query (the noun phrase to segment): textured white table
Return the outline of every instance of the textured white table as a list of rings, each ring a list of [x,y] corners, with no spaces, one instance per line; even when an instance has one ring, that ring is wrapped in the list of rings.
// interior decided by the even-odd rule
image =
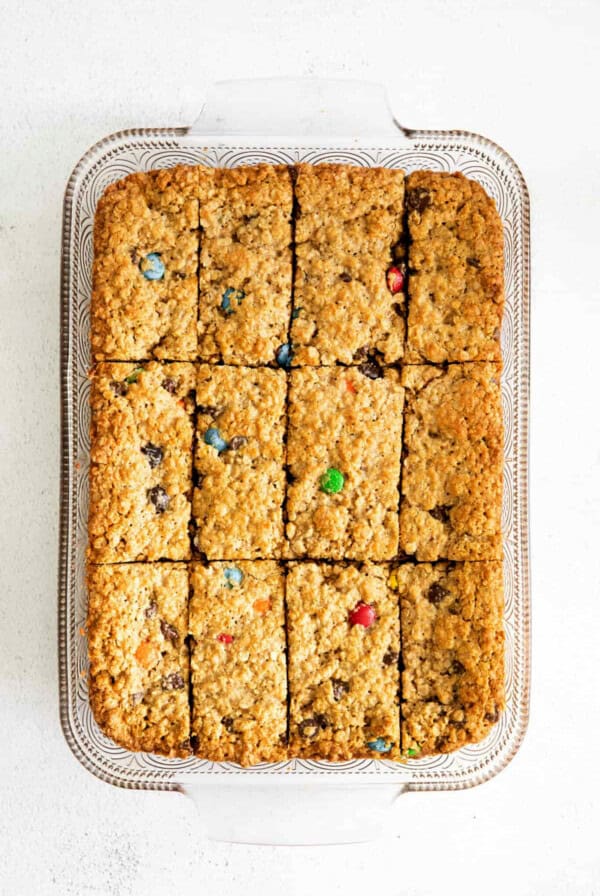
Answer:
[[[170,6],[153,3],[10,2],[4,9],[0,41],[2,112],[0,139],[0,365],[0,477],[3,585],[0,611],[0,892],[10,894],[179,894],[376,894],[583,894],[600,894],[598,760],[598,632],[599,628],[600,442],[598,393],[600,132],[593,84],[600,81],[600,7],[597,2],[422,1],[411,5],[373,0],[306,0],[292,7],[259,0],[212,5],[193,0]],[[131,793],[104,786],[79,767],[64,744],[58,723],[56,673],[56,590],[58,470],[58,330],[59,244],[62,192],[71,168],[86,148],[104,134],[132,126],[188,125],[197,114],[209,80],[271,74],[365,77],[387,83],[397,116],[410,127],[461,127],[483,133],[505,146],[522,167],[531,189],[533,210],[533,338],[532,491],[534,628],[533,707],[529,734],[516,761],[492,783],[465,793],[409,795],[398,802],[400,836],[356,848],[254,848],[202,842],[192,803],[172,794]]]

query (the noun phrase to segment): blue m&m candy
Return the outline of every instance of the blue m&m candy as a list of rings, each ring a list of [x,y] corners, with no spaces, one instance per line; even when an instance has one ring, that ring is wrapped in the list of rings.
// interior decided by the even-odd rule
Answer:
[[[226,567],[224,571],[224,575],[226,582],[227,588],[232,588],[241,584],[243,580],[243,572],[237,567],[233,566],[231,567]]]
[[[290,369],[293,356],[293,351],[290,342],[280,345],[276,352],[276,359],[277,363],[281,368]]]
[[[210,427],[204,434],[204,442],[208,445],[216,449],[219,454],[228,449],[228,444],[222,437],[218,429],[214,427]]]
[[[140,263],[140,269],[143,275],[147,280],[154,281],[162,279],[165,273],[165,266],[159,253],[150,253],[143,258]]]
[[[381,753],[386,753],[390,751],[393,744],[386,742],[383,738],[379,737],[372,742],[367,742],[366,746],[370,749],[376,752]]]

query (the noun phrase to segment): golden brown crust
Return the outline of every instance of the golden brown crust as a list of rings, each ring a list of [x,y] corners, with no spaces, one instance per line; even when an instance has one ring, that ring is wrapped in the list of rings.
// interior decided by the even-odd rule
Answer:
[[[184,560],[189,558],[191,549],[188,528],[191,513],[193,408],[194,366],[186,363],[163,364],[148,361],[144,366],[122,363],[99,363],[93,373],[91,395],[90,503],[88,529],[89,537],[88,557],[95,562],[106,562],[167,559]]]
[[[388,570],[385,566],[370,564],[356,565],[305,563],[291,563],[288,567],[286,593],[289,657],[290,721],[290,755],[341,761],[357,758],[397,758],[399,754],[398,664],[399,648],[399,616],[395,594],[387,587]],[[360,601],[375,608],[376,620],[368,627],[350,623],[350,615]],[[380,738],[384,753],[371,747]]]
[[[395,557],[398,547],[398,513],[403,394],[397,370],[388,370],[375,380],[365,375],[357,368],[333,367],[292,370],[290,377],[290,386],[287,462],[291,480],[287,490],[287,534],[290,556],[334,559],[383,560]],[[336,494],[327,494],[320,486],[321,478],[330,467],[339,470],[345,478],[343,490]]]
[[[404,449],[400,522],[400,546],[406,554],[415,554],[418,561],[502,559],[501,525],[503,442],[503,431],[499,365],[473,363],[450,366],[446,369],[421,366],[408,366],[403,369],[402,382],[406,390],[406,406],[404,422]]]
[[[89,604],[87,625],[90,666],[90,702],[95,718],[102,730],[118,744],[129,750],[151,752],[173,757],[184,757],[190,754],[190,716],[188,703],[189,659],[185,640],[188,627],[187,597],[188,593],[188,573],[185,564],[130,564],[88,567]]]
[[[91,341],[94,360],[138,360],[149,359],[192,360],[197,356],[198,245],[198,167],[178,166],[174,168],[131,175],[109,186],[98,203],[94,226],[94,256],[91,313]],[[147,280],[143,273],[146,255],[158,253],[165,267],[164,276],[158,280]]]
[[[504,707],[504,655],[502,566],[500,562],[473,563],[403,564],[392,573],[391,583],[397,585],[401,604],[402,658],[402,750],[405,757],[411,758],[436,753],[447,753],[486,737]]]
[[[193,564],[191,577],[190,630],[193,639],[192,647],[193,716],[192,726],[197,756],[214,761],[234,761],[244,766],[283,760],[287,754],[287,692],[284,621],[284,578],[282,568],[275,562],[238,562],[232,563]],[[222,636],[229,636],[232,640],[228,644]]]
[[[288,168],[264,165],[231,169],[203,169],[200,176],[200,217],[202,232],[200,255],[199,356],[204,361],[222,361],[227,364],[274,364],[277,348],[286,341],[291,310],[292,270],[292,185]]]
[[[472,361],[501,361],[499,340],[504,301],[503,270],[503,226],[494,202],[478,183],[459,174],[416,171],[406,181],[406,201],[410,241],[409,258],[410,266],[406,363]]]
[[[270,369],[197,365],[197,431],[195,465],[196,483],[193,500],[193,512],[196,525],[195,547],[209,559],[245,559],[281,557],[283,552],[283,507],[285,487],[284,455],[286,377],[283,371]],[[208,430],[216,430],[229,447],[220,451],[206,441]]]
[[[331,365],[339,361],[348,364],[359,363],[365,353],[378,353],[388,364],[402,358],[405,332],[403,293],[392,294],[387,286],[386,274],[393,261],[394,251],[401,241],[404,186],[403,171],[378,168],[367,169],[343,165],[300,165],[296,166],[295,196],[298,206],[295,228],[296,273],[294,292],[294,316],[291,333],[295,365]]]

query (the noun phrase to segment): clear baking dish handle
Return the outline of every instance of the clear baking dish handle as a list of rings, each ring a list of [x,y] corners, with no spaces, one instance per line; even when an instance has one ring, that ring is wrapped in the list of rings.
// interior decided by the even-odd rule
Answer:
[[[221,81],[213,84],[209,90],[206,101],[198,118],[188,131],[189,136],[233,137],[252,136],[350,138],[361,142],[385,139],[410,146],[408,136],[393,116],[384,87],[380,84],[355,80],[336,80],[301,78],[271,78]]]
[[[396,834],[397,814],[393,812],[394,803],[406,788],[395,785],[334,785],[321,781],[304,782],[282,779],[262,784],[254,783],[243,786],[238,784],[195,782],[181,786],[181,791],[192,799],[198,812],[203,835],[208,839],[229,842],[276,845],[329,845],[367,841]]]

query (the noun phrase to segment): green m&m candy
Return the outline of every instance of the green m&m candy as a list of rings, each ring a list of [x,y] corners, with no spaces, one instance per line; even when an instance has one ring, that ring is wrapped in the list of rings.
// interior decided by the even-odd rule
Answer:
[[[320,490],[328,494],[337,494],[343,489],[345,482],[345,478],[341,471],[335,468],[330,468],[320,477]]]

